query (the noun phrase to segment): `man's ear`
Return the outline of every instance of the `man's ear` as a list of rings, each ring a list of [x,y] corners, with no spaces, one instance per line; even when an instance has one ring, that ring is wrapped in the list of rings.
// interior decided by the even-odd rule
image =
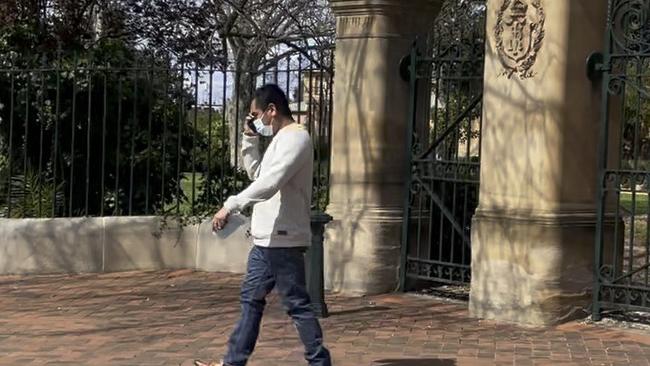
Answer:
[[[277,115],[277,109],[275,105],[276,104],[270,103],[267,108],[270,110],[272,115],[275,116]]]

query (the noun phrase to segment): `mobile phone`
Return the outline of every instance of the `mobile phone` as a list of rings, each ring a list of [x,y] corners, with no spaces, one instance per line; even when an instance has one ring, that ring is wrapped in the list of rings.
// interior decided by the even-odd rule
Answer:
[[[246,123],[248,127],[253,133],[258,134],[259,134],[256,127],[255,128],[254,122],[256,118],[255,114],[251,116],[247,116],[246,121]]]

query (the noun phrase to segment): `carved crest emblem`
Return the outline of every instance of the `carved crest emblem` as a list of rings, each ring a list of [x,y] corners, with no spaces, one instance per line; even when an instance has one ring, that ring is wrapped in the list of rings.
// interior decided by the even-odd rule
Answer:
[[[498,11],[495,29],[496,47],[500,61],[505,69],[503,74],[510,78],[515,74],[521,79],[533,77],[532,68],[536,60],[544,38],[544,30],[545,14],[540,0],[503,0],[503,4]]]

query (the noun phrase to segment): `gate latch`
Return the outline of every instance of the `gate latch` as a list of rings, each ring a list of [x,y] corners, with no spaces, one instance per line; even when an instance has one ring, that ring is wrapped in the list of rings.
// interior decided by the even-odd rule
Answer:
[[[409,53],[400,60],[399,69],[399,73],[402,80],[407,82],[411,79],[410,78],[411,54]]]
[[[593,51],[587,58],[586,62],[586,66],[587,76],[590,81],[595,82],[599,81],[602,77],[603,72],[609,71],[609,67],[604,64],[604,57],[602,53],[598,51]]]
[[[411,74],[412,54],[413,53],[409,53],[403,57],[400,61],[399,66],[399,74],[402,80],[409,82]],[[421,56],[420,51],[416,48],[415,53],[416,63]],[[414,47],[416,47],[414,43]]]

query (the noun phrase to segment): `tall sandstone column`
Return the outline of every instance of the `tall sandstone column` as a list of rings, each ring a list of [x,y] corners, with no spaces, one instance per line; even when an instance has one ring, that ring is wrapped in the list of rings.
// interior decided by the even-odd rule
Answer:
[[[589,304],[592,281],[596,216],[597,136],[600,117],[600,89],[586,78],[585,60],[592,51],[602,49],[607,7],[606,1],[580,0],[487,0],[487,33],[482,136],[480,201],[472,225],[472,274],[470,310],[474,316],[532,324],[551,324],[575,317]]]
[[[329,0],[337,19],[336,40],[330,200],[328,211],[334,219],[326,229],[325,254],[326,288],[351,294],[368,294],[392,291],[397,289],[401,239],[401,228],[406,172],[406,140],[409,87],[399,76],[399,64],[402,57],[407,55],[416,37],[426,33],[438,12],[440,0]]]

